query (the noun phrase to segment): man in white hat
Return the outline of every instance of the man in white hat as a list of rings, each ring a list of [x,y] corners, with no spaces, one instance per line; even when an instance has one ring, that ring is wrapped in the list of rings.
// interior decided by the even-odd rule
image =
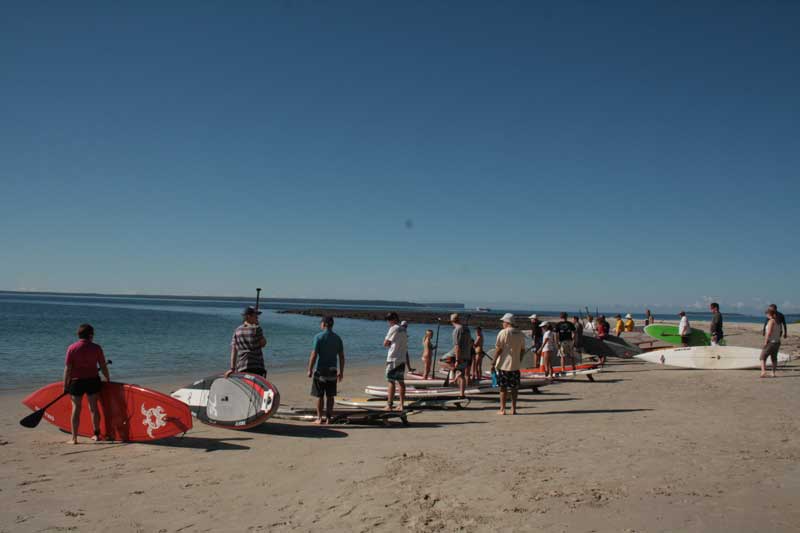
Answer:
[[[540,366],[539,353],[542,345],[543,333],[542,325],[538,318],[537,314],[533,313],[529,318],[531,322],[533,347],[532,351],[534,355],[534,368],[538,368]]]
[[[502,318],[502,331],[497,335],[495,357],[493,367],[497,375],[497,380],[500,390],[500,407],[499,414],[506,415],[506,401],[509,389],[511,393],[511,414],[515,416],[518,391],[520,383],[520,362],[525,350],[525,338],[521,331],[513,326],[514,315],[507,312]]]
[[[633,332],[634,330],[635,324],[630,313],[629,313],[625,315],[624,330],[626,332]]]

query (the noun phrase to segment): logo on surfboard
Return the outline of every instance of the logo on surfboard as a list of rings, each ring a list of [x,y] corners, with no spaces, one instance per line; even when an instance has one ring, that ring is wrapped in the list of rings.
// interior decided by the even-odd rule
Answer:
[[[153,431],[165,426],[167,424],[166,417],[166,413],[160,405],[152,408],[146,409],[144,403],[141,406],[141,412],[144,416],[143,423],[147,428],[147,433],[150,438],[153,438]]]

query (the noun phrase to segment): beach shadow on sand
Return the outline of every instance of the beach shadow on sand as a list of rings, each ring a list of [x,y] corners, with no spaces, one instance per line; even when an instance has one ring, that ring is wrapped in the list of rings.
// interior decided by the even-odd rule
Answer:
[[[332,426],[319,426],[308,424],[288,424],[271,421],[265,423],[245,431],[252,434],[254,433],[278,436],[301,438],[343,438],[348,436],[347,432],[340,431],[332,428]]]
[[[207,452],[222,451],[245,450],[250,450],[249,446],[228,442],[231,441],[248,441],[253,439],[248,437],[209,438],[205,437],[182,436],[184,437],[173,437],[156,441],[140,443],[149,446],[180,448],[203,450]]]
[[[575,410],[553,411],[536,412],[526,413],[532,415],[550,415],[573,414],[617,414],[639,412],[654,411],[654,409],[644,408],[632,408],[628,409],[595,409]]]

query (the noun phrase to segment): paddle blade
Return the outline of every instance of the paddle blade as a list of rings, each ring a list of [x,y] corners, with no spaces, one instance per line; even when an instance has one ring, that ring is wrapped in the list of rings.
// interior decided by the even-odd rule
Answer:
[[[20,425],[29,428],[35,428],[40,423],[45,411],[45,407],[34,412],[20,420]]]

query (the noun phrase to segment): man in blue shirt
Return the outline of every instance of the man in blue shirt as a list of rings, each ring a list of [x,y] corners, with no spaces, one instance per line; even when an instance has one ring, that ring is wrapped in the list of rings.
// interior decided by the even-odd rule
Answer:
[[[334,321],[332,316],[324,316],[320,323],[321,332],[315,336],[308,366],[308,377],[312,378],[311,395],[317,398],[317,419],[314,424],[326,424],[331,421],[334,401],[337,392],[337,383],[342,381],[345,362],[343,343],[340,337],[332,331]],[[323,418],[323,404],[325,398],[325,417]]]

